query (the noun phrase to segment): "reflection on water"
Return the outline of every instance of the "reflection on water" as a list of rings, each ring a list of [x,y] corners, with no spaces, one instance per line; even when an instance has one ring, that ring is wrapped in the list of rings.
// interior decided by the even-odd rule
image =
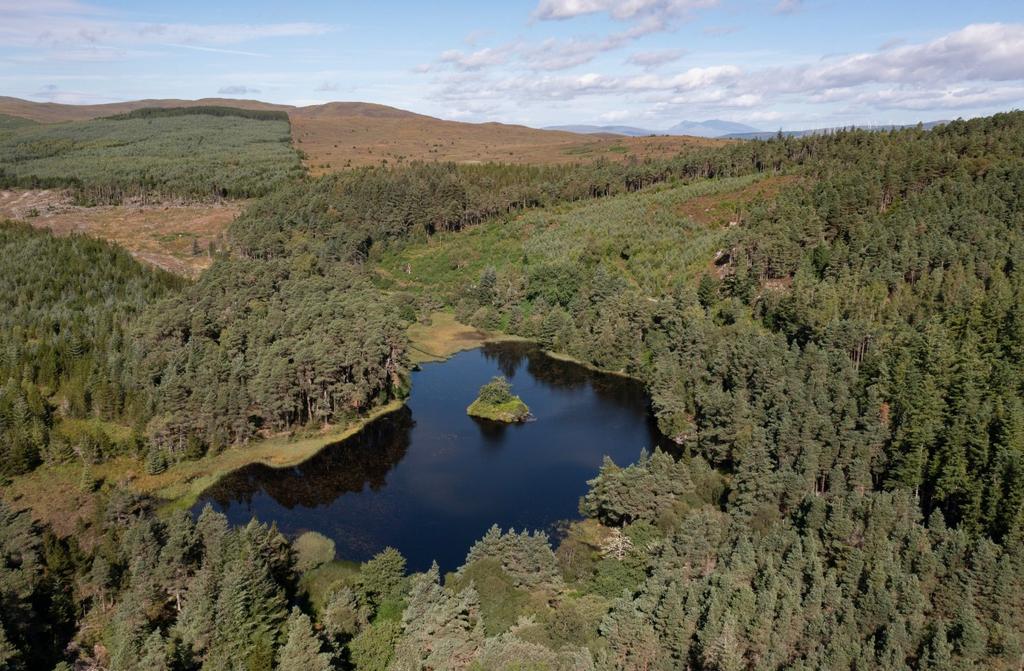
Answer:
[[[231,474],[203,493],[196,510],[209,503],[239,525],[253,517],[274,522],[288,535],[312,529],[335,539],[339,557],[363,561],[390,544],[403,552],[413,570],[423,570],[435,559],[448,571],[461,563],[470,545],[494,523],[507,527],[550,530],[561,519],[577,516],[577,502],[606,454],[620,464],[635,460],[641,449],[666,445],[654,427],[642,387],[634,381],[590,371],[584,367],[545,356],[533,344],[501,342],[458,354],[446,362],[429,364],[413,374],[412,392],[406,408],[372,422],[361,433],[327,448],[299,466],[282,470],[254,464]],[[534,414],[535,421],[510,426],[469,418],[465,410],[482,384],[496,374],[505,374]]]
[[[224,509],[233,503],[250,505],[257,494],[262,492],[287,509],[298,507],[313,508],[330,503],[344,494],[379,490],[386,485],[386,475],[405,455],[409,446],[412,414],[408,407],[403,408],[368,425],[364,430],[336,446],[321,451],[299,466],[283,469],[257,468],[245,468],[207,489],[203,497]]]

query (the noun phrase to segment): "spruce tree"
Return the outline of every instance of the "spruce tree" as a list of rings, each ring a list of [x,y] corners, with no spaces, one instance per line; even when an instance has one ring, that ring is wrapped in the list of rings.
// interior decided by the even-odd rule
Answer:
[[[309,617],[294,607],[286,625],[286,638],[285,643],[278,653],[279,662],[276,668],[280,671],[332,671],[332,655],[327,652],[322,652],[322,642],[313,630],[312,623]]]
[[[158,629],[154,629],[142,645],[141,656],[138,663],[138,668],[154,671],[169,671],[171,667],[169,660],[167,643]]]

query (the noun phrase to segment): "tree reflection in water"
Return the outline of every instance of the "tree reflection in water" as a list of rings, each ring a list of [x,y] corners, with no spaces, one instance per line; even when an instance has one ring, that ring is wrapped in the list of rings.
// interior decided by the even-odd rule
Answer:
[[[346,493],[356,493],[365,490],[378,491],[385,486],[387,475],[405,456],[410,444],[410,433],[414,424],[409,407],[402,408],[370,423],[359,433],[338,444],[328,446],[300,465],[291,468],[279,469],[260,464],[249,466],[223,479],[205,491],[203,497],[223,507],[240,503],[249,504],[257,492],[265,492],[283,507],[291,509],[297,506],[312,508],[330,503]]]
[[[634,461],[642,450],[667,444],[656,429],[643,388],[633,379],[597,373],[573,363],[552,359],[530,343],[499,343],[460,353],[445,362],[428,364],[413,374],[412,392],[406,408],[372,422],[360,434],[330,446],[297,467],[280,469],[255,464],[230,474],[203,494],[194,511],[208,504],[225,513],[233,524],[245,524],[254,516],[265,522],[275,522],[286,535],[313,529],[335,540],[339,557],[363,561],[390,544],[403,552],[413,570],[425,570],[435,558],[445,568],[452,569],[463,561],[466,550],[491,526],[549,530],[560,520],[577,516],[578,501],[606,454],[622,465]],[[530,408],[537,420],[510,426],[476,421],[465,413],[483,383],[503,373]]]

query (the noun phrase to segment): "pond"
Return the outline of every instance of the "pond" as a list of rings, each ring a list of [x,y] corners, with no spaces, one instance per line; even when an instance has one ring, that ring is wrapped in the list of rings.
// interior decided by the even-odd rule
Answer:
[[[504,528],[555,531],[559,522],[579,517],[578,502],[607,454],[619,465],[634,462],[642,450],[670,446],[656,428],[642,384],[627,378],[594,372],[582,366],[548,357],[535,345],[524,343],[496,343],[460,353],[443,362],[425,364],[412,374],[412,391],[405,408],[369,423],[358,435],[326,447],[303,464],[282,470],[255,463],[225,477],[199,497],[196,512],[209,503],[236,524],[246,524],[252,517],[274,523],[290,537],[312,529],[335,540],[338,558],[363,562],[389,545],[402,552],[412,570],[426,570],[435,559],[445,572],[461,565],[470,546],[495,523]],[[506,375],[516,393],[527,403],[536,419],[523,424],[501,425],[469,417],[465,411],[482,385],[495,375]]]

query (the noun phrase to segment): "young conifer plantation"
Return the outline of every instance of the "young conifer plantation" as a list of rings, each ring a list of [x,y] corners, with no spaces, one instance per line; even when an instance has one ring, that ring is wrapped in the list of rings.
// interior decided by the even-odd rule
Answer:
[[[244,123],[269,162],[238,188],[255,199],[229,229],[227,250],[193,283],[149,269],[112,245],[80,236],[60,238],[11,222],[0,227],[0,473],[5,488],[74,473],[85,512],[75,530],[56,529],[16,496],[0,495],[0,669],[75,669],[196,671],[498,669],[697,671],[1021,669],[1024,653],[1024,112],[1007,113],[925,129],[862,131],[724,144],[661,160],[548,167],[430,164],[359,169],[315,178],[297,174],[294,154],[271,161],[279,116],[204,113],[151,112],[52,128],[54,146],[82,148],[93,124]],[[139,483],[291,431],[348,423],[407,395],[409,383],[409,325],[438,310],[451,310],[462,322],[523,337],[595,367],[636,377],[648,388],[659,427],[680,449],[642,455],[634,464],[603,463],[563,537],[494,527],[466,551],[457,570],[410,573],[400,552],[388,548],[360,566],[334,561],[334,544],[317,534],[290,539],[264,520],[233,528],[223,514],[140,493]],[[134,189],[142,183],[109,171],[65,173],[59,154],[29,159],[21,133],[47,133],[47,126],[25,126],[0,137],[0,146],[41,180],[49,177]],[[173,171],[152,185],[200,196],[211,184],[181,182]],[[723,202],[729,214],[722,224],[699,218]]]

